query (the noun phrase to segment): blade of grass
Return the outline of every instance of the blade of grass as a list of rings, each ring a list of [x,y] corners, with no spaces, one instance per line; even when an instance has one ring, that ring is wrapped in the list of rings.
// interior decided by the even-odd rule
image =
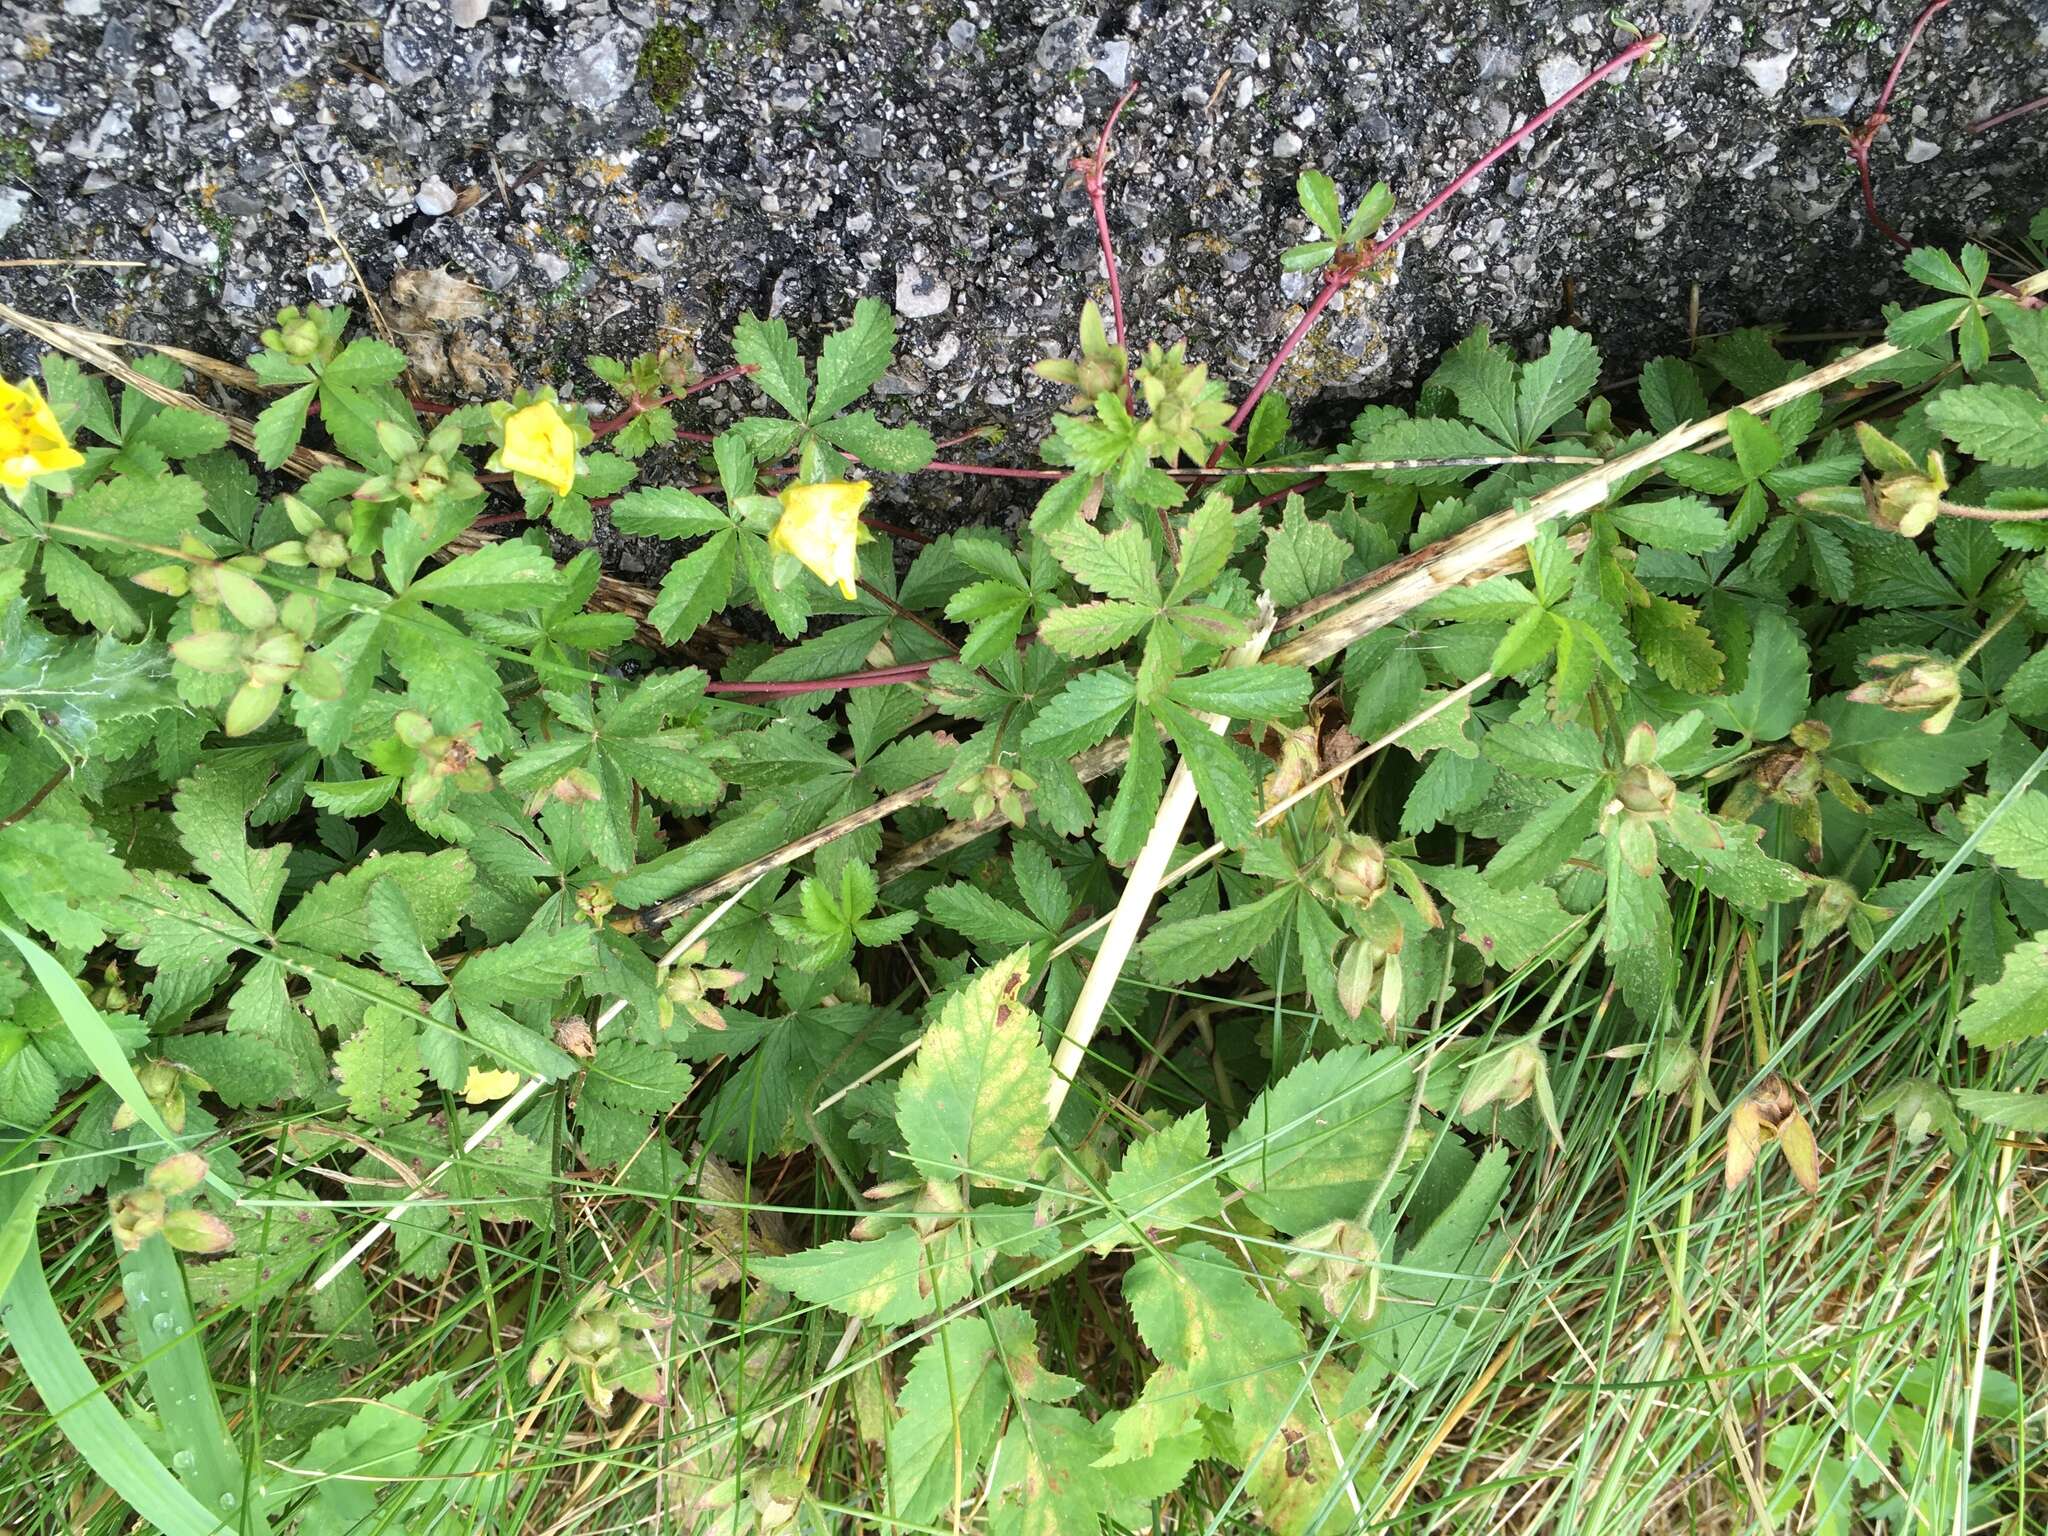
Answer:
[[[122,1048],[98,1010],[60,963],[36,942],[1,922],[0,933],[20,952],[56,1008],[71,1035],[96,1072],[136,1116],[171,1151],[183,1150],[188,1142],[170,1129],[141,1085]],[[207,1180],[223,1193],[233,1195],[231,1187],[210,1172]]]
[[[269,1528],[251,1496],[251,1475],[229,1434],[210,1373],[203,1338],[176,1254],[162,1234],[152,1234],[120,1258],[122,1286],[143,1355],[142,1362],[166,1441],[173,1449],[172,1463],[201,1504],[226,1512],[240,1510],[240,1529],[252,1536],[263,1536]]]
[[[8,1339],[43,1403],[47,1416],[106,1484],[154,1528],[171,1536],[209,1536],[233,1526],[200,1503],[149,1450],[134,1429],[113,1405],[82,1359],[50,1294],[38,1252],[28,1243],[0,1303]],[[0,1204],[6,1205],[10,1226],[16,1212],[29,1204],[25,1181],[0,1180]]]
[[[32,1169],[16,1168],[0,1173],[0,1182],[27,1178],[4,1221],[0,1221],[0,1296],[4,1296],[15,1272],[33,1240],[36,1219],[57,1168],[54,1162],[43,1162]]]

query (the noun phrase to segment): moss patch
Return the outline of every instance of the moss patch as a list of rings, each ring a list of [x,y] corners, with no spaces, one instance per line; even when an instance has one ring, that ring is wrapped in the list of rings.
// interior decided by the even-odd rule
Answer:
[[[637,77],[647,84],[654,103],[664,112],[672,111],[680,102],[695,79],[698,67],[696,49],[703,36],[702,28],[693,22],[664,22],[653,27],[645,39],[636,70]]]

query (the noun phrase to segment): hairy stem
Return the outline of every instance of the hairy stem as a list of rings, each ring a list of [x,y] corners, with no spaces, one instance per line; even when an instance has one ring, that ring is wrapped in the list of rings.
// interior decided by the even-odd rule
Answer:
[[[1404,243],[1421,225],[1494,163],[1540,132],[1593,87],[1654,51],[1664,40],[1661,33],[1642,38],[1596,69],[1469,165],[1385,239],[1371,241],[1350,259],[1337,262],[1301,319],[1289,333],[1228,424],[1233,434],[1243,426],[1263,395],[1337,294],[1383,255]]]

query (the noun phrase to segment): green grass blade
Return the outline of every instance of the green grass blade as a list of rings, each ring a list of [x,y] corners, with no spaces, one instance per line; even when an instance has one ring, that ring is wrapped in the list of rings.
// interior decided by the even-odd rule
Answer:
[[[44,1163],[34,1168],[11,1168],[0,1172],[0,1183],[19,1188],[13,1199],[12,1208],[0,1225],[0,1296],[4,1296],[15,1272],[33,1242],[35,1222],[56,1171],[56,1164]],[[26,1183],[16,1187],[14,1181],[23,1179]]]
[[[230,1528],[218,1513],[206,1509],[151,1452],[105,1394],[79,1354],[49,1292],[39,1257],[32,1242],[26,1245],[0,1305],[7,1336],[52,1421],[99,1476],[151,1526],[169,1536],[208,1536]],[[11,1215],[25,1204],[26,1181],[0,1180],[0,1201]]]
[[[162,1234],[151,1235],[120,1259],[123,1290],[143,1353],[142,1362],[164,1435],[173,1452],[173,1465],[194,1497],[255,1536],[269,1530],[252,1500],[251,1477],[228,1432],[210,1374],[203,1339],[176,1254]]]
[[[143,1089],[120,1044],[93,1003],[60,964],[36,942],[0,922],[0,933],[20,952],[57,1009],[71,1035],[98,1074],[147,1127],[172,1151],[183,1150],[188,1141],[171,1130]],[[216,1175],[209,1173],[207,1182],[232,1198],[235,1192]]]

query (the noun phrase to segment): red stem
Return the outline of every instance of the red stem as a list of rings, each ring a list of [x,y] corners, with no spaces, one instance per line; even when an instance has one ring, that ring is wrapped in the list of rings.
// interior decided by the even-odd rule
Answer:
[[[925,677],[935,663],[927,661],[895,665],[859,673],[807,681],[769,682],[734,681],[708,683],[706,689],[708,693],[768,696],[791,696],[820,691],[834,691],[915,682]]]
[[[1133,80],[1118,100],[1100,131],[1095,153],[1091,160],[1082,162],[1084,184],[1090,201],[1106,272],[1112,307],[1115,344],[1128,350],[1129,346],[1121,295],[1119,271],[1106,212],[1105,179],[1110,141],[1120,114],[1138,90],[1138,83]],[[1131,399],[1127,358],[1124,385],[1124,396],[1127,406]]]
[[[1918,17],[1894,59],[1879,97],[1861,128],[1847,134],[1850,155],[1857,169],[1865,211],[1872,224],[1894,244],[1909,252],[1915,247],[1882,217],[1877,208],[1869,160],[1871,148],[1878,134],[1889,119],[1889,104],[1904,64],[1932,19],[1950,4],[1952,0],[1930,0]]]
[[[1873,110],[1872,118],[1880,123],[1886,113],[1899,76],[1904,64],[1916,45],[1922,33],[1934,16],[1947,7],[1952,0],[1930,0],[1916,21],[1903,45],[1894,60],[1879,98]]]
[[[1970,125],[1968,131],[1973,134],[1986,131],[2048,107],[2048,94],[2015,107],[1980,120]]]
[[[677,393],[663,395],[652,401],[631,403],[618,414],[590,423],[594,437],[608,436],[622,429],[647,411],[680,400],[757,371],[757,365],[743,364],[704,377]],[[676,436],[708,441],[708,437],[701,434],[686,434],[678,432]]]
[[[1494,163],[1537,134],[1588,91],[1662,45],[1663,34],[1653,34],[1634,43],[1581,80],[1470,165],[1385,239],[1371,241],[1348,260],[1340,259],[1296,326],[1291,330],[1228,424],[1233,434],[1244,425],[1260,399],[1335,296],[1380,257],[1405,242],[1428,218]],[[1220,445],[1210,462],[1211,468],[1221,459]]]

